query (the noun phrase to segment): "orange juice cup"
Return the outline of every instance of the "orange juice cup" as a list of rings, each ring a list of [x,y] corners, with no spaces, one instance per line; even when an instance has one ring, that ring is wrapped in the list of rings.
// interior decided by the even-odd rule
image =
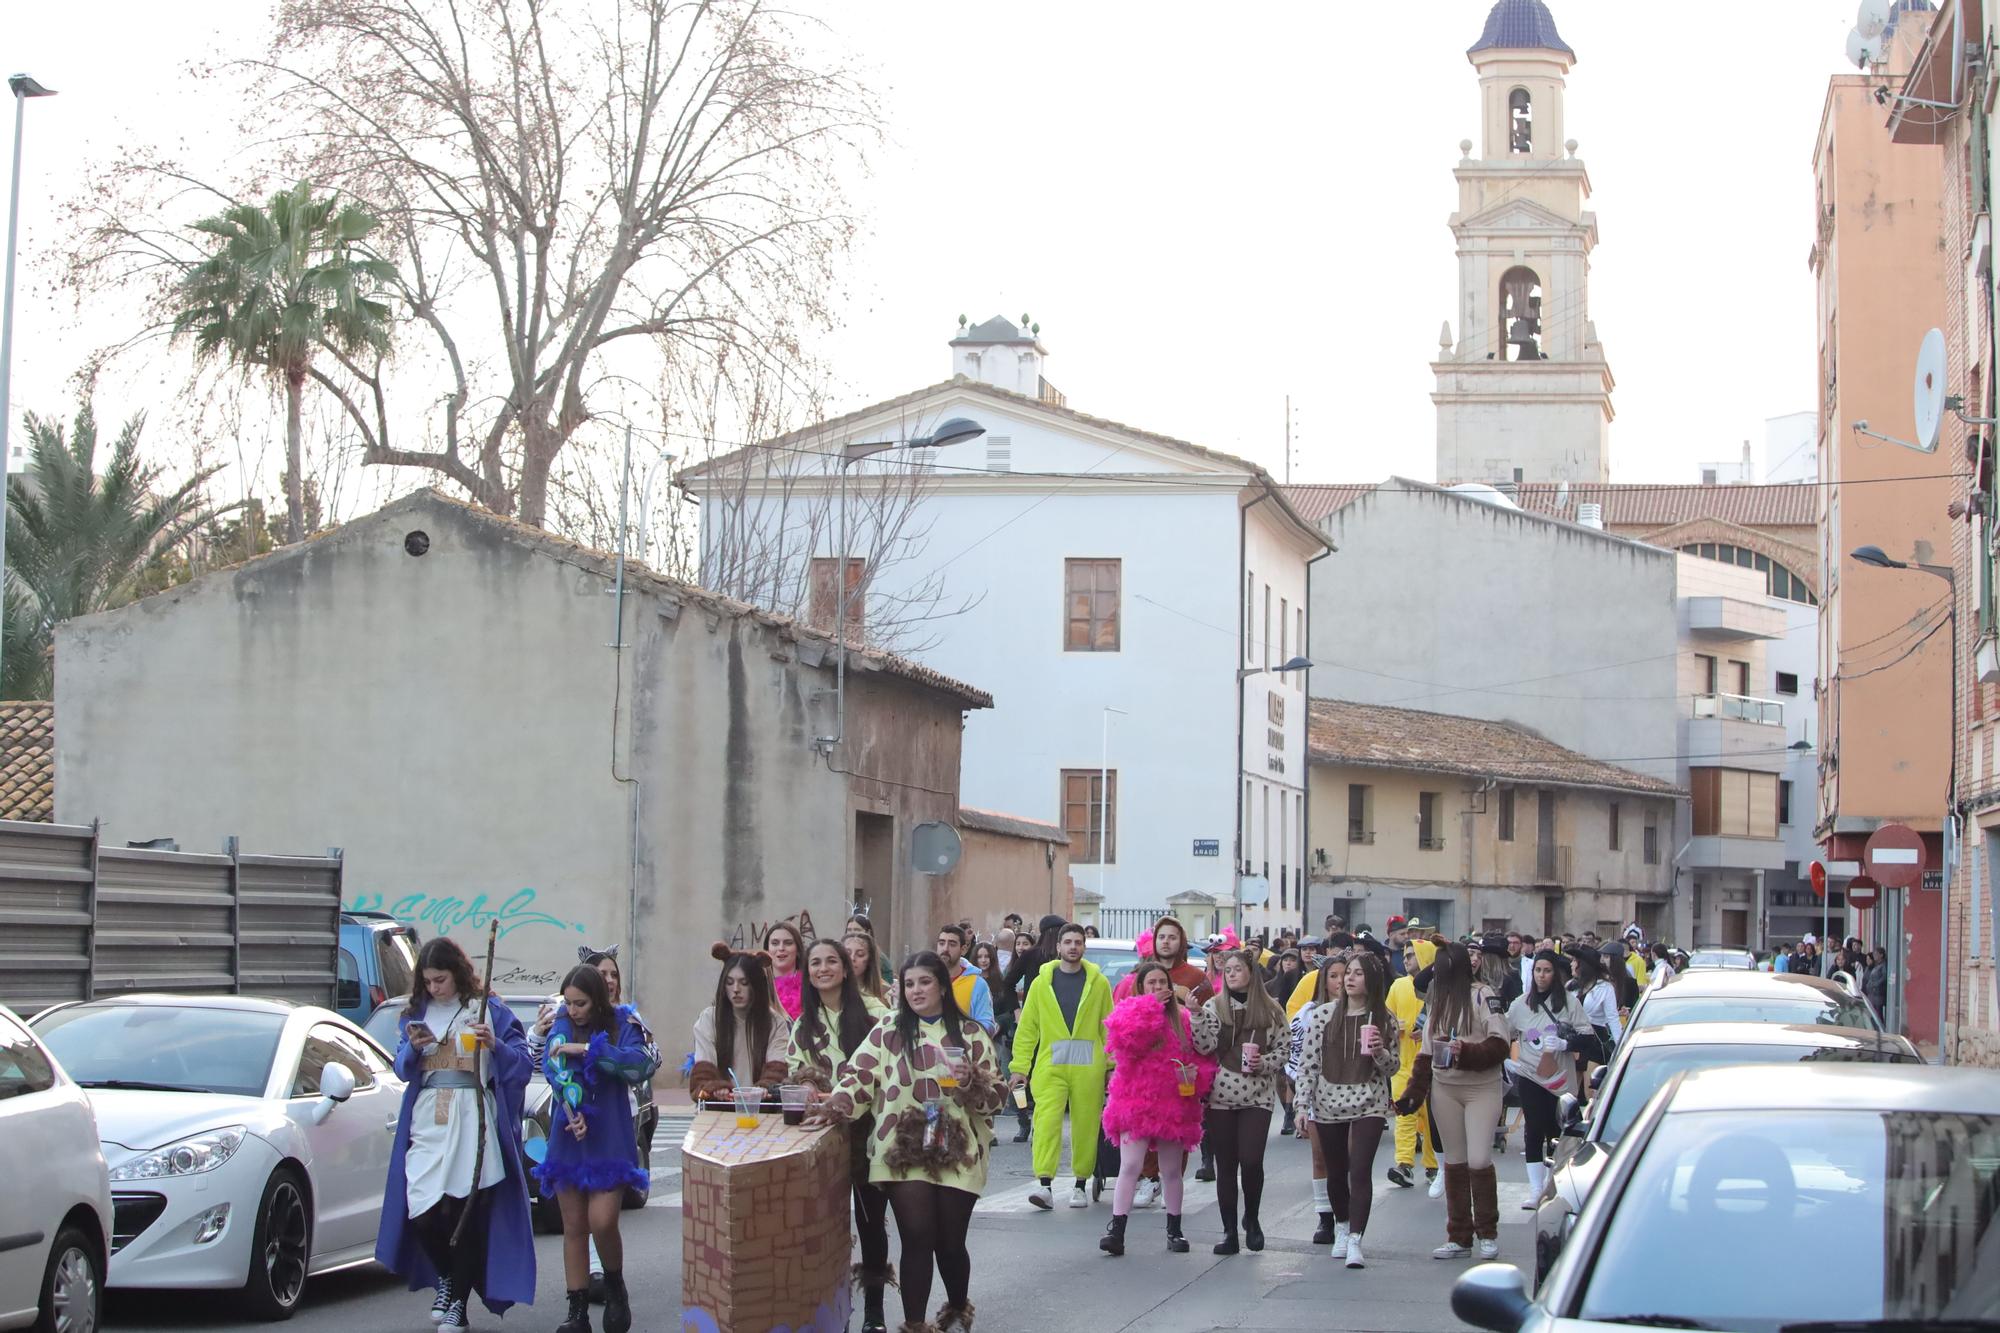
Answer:
[[[1178,1089],[1181,1096],[1190,1098],[1195,1095],[1197,1087],[1197,1072],[1195,1066],[1177,1061],[1176,1063],[1179,1079]]]
[[[764,1091],[760,1086],[751,1088],[734,1090],[734,1100],[736,1116],[736,1126],[740,1129],[755,1129],[759,1123],[760,1109],[764,1096]]]
[[[945,1063],[945,1067],[936,1080],[941,1088],[954,1088],[959,1087],[955,1072],[956,1068],[966,1057],[966,1051],[961,1047],[948,1045],[941,1048]]]
[[[460,1054],[473,1055],[478,1049],[478,1040],[477,1035],[469,1031],[460,1031],[457,1035]]]

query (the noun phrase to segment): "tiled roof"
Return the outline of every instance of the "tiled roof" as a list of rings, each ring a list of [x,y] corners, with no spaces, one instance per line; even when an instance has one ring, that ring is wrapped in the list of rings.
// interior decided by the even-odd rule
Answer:
[[[1468,50],[1468,54],[1487,49],[1532,49],[1555,50],[1575,55],[1557,31],[1554,19],[1543,0],[1498,0],[1489,13],[1480,39]]]
[[[44,822],[52,821],[54,776],[53,755],[54,727],[53,703],[47,701],[0,702],[0,818]]]
[[[1057,844],[1068,844],[1069,838],[1053,824],[961,805],[958,821],[961,827],[1011,837]]]
[[[1510,724],[1460,716],[1337,700],[1313,699],[1310,706],[1308,739],[1311,762],[1462,775],[1525,784],[1598,789],[1667,797],[1684,794],[1672,784],[1579,754]]]
[[[1608,528],[1655,530],[1703,518],[1712,518],[1746,527],[1816,527],[1818,487],[1798,484],[1718,485],[1642,483],[1570,484],[1562,503],[1558,505],[1558,483],[1524,483],[1513,488],[1512,499],[1524,511],[1575,523],[1579,503],[1597,503],[1603,506],[1603,521]],[[1286,497],[1301,515],[1316,524],[1377,488],[1376,484],[1294,484],[1283,488]]]

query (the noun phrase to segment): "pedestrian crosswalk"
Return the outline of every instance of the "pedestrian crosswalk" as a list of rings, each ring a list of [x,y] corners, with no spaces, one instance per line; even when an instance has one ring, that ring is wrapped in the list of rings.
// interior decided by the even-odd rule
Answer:
[[[1002,1187],[989,1189],[976,1206],[977,1215],[999,1215],[1043,1212],[1028,1200],[1036,1182],[1009,1181]],[[1182,1216],[1190,1216],[1216,1204],[1215,1186],[1211,1183],[1195,1181],[1190,1174],[1184,1185]],[[1069,1212],[1070,1182],[1064,1178],[1056,1181],[1055,1200],[1057,1212]],[[1110,1214],[1113,1181],[1106,1180],[1101,1200],[1092,1206]],[[1140,1211],[1163,1211],[1163,1206]]]

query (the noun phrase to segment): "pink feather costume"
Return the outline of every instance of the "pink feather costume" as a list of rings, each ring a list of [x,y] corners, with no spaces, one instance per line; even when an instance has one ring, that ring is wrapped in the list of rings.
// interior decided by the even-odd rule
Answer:
[[[1179,1010],[1179,1034],[1170,1031],[1165,1003],[1157,996],[1133,995],[1119,1001],[1105,1021],[1107,1052],[1114,1064],[1101,1127],[1115,1144],[1128,1136],[1179,1143],[1190,1150],[1201,1142],[1204,1102],[1216,1073],[1216,1061],[1194,1050],[1191,1019],[1184,1005]],[[1197,1071],[1196,1096],[1181,1097],[1176,1059],[1194,1065]]]

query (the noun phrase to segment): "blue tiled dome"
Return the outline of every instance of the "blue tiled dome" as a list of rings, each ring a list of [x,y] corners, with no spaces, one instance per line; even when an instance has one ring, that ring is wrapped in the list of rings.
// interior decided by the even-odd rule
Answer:
[[[1543,0],[1498,0],[1489,13],[1482,36],[1468,51],[1469,55],[1487,49],[1535,49],[1561,51],[1574,57],[1574,52],[1559,35],[1553,17]]]

